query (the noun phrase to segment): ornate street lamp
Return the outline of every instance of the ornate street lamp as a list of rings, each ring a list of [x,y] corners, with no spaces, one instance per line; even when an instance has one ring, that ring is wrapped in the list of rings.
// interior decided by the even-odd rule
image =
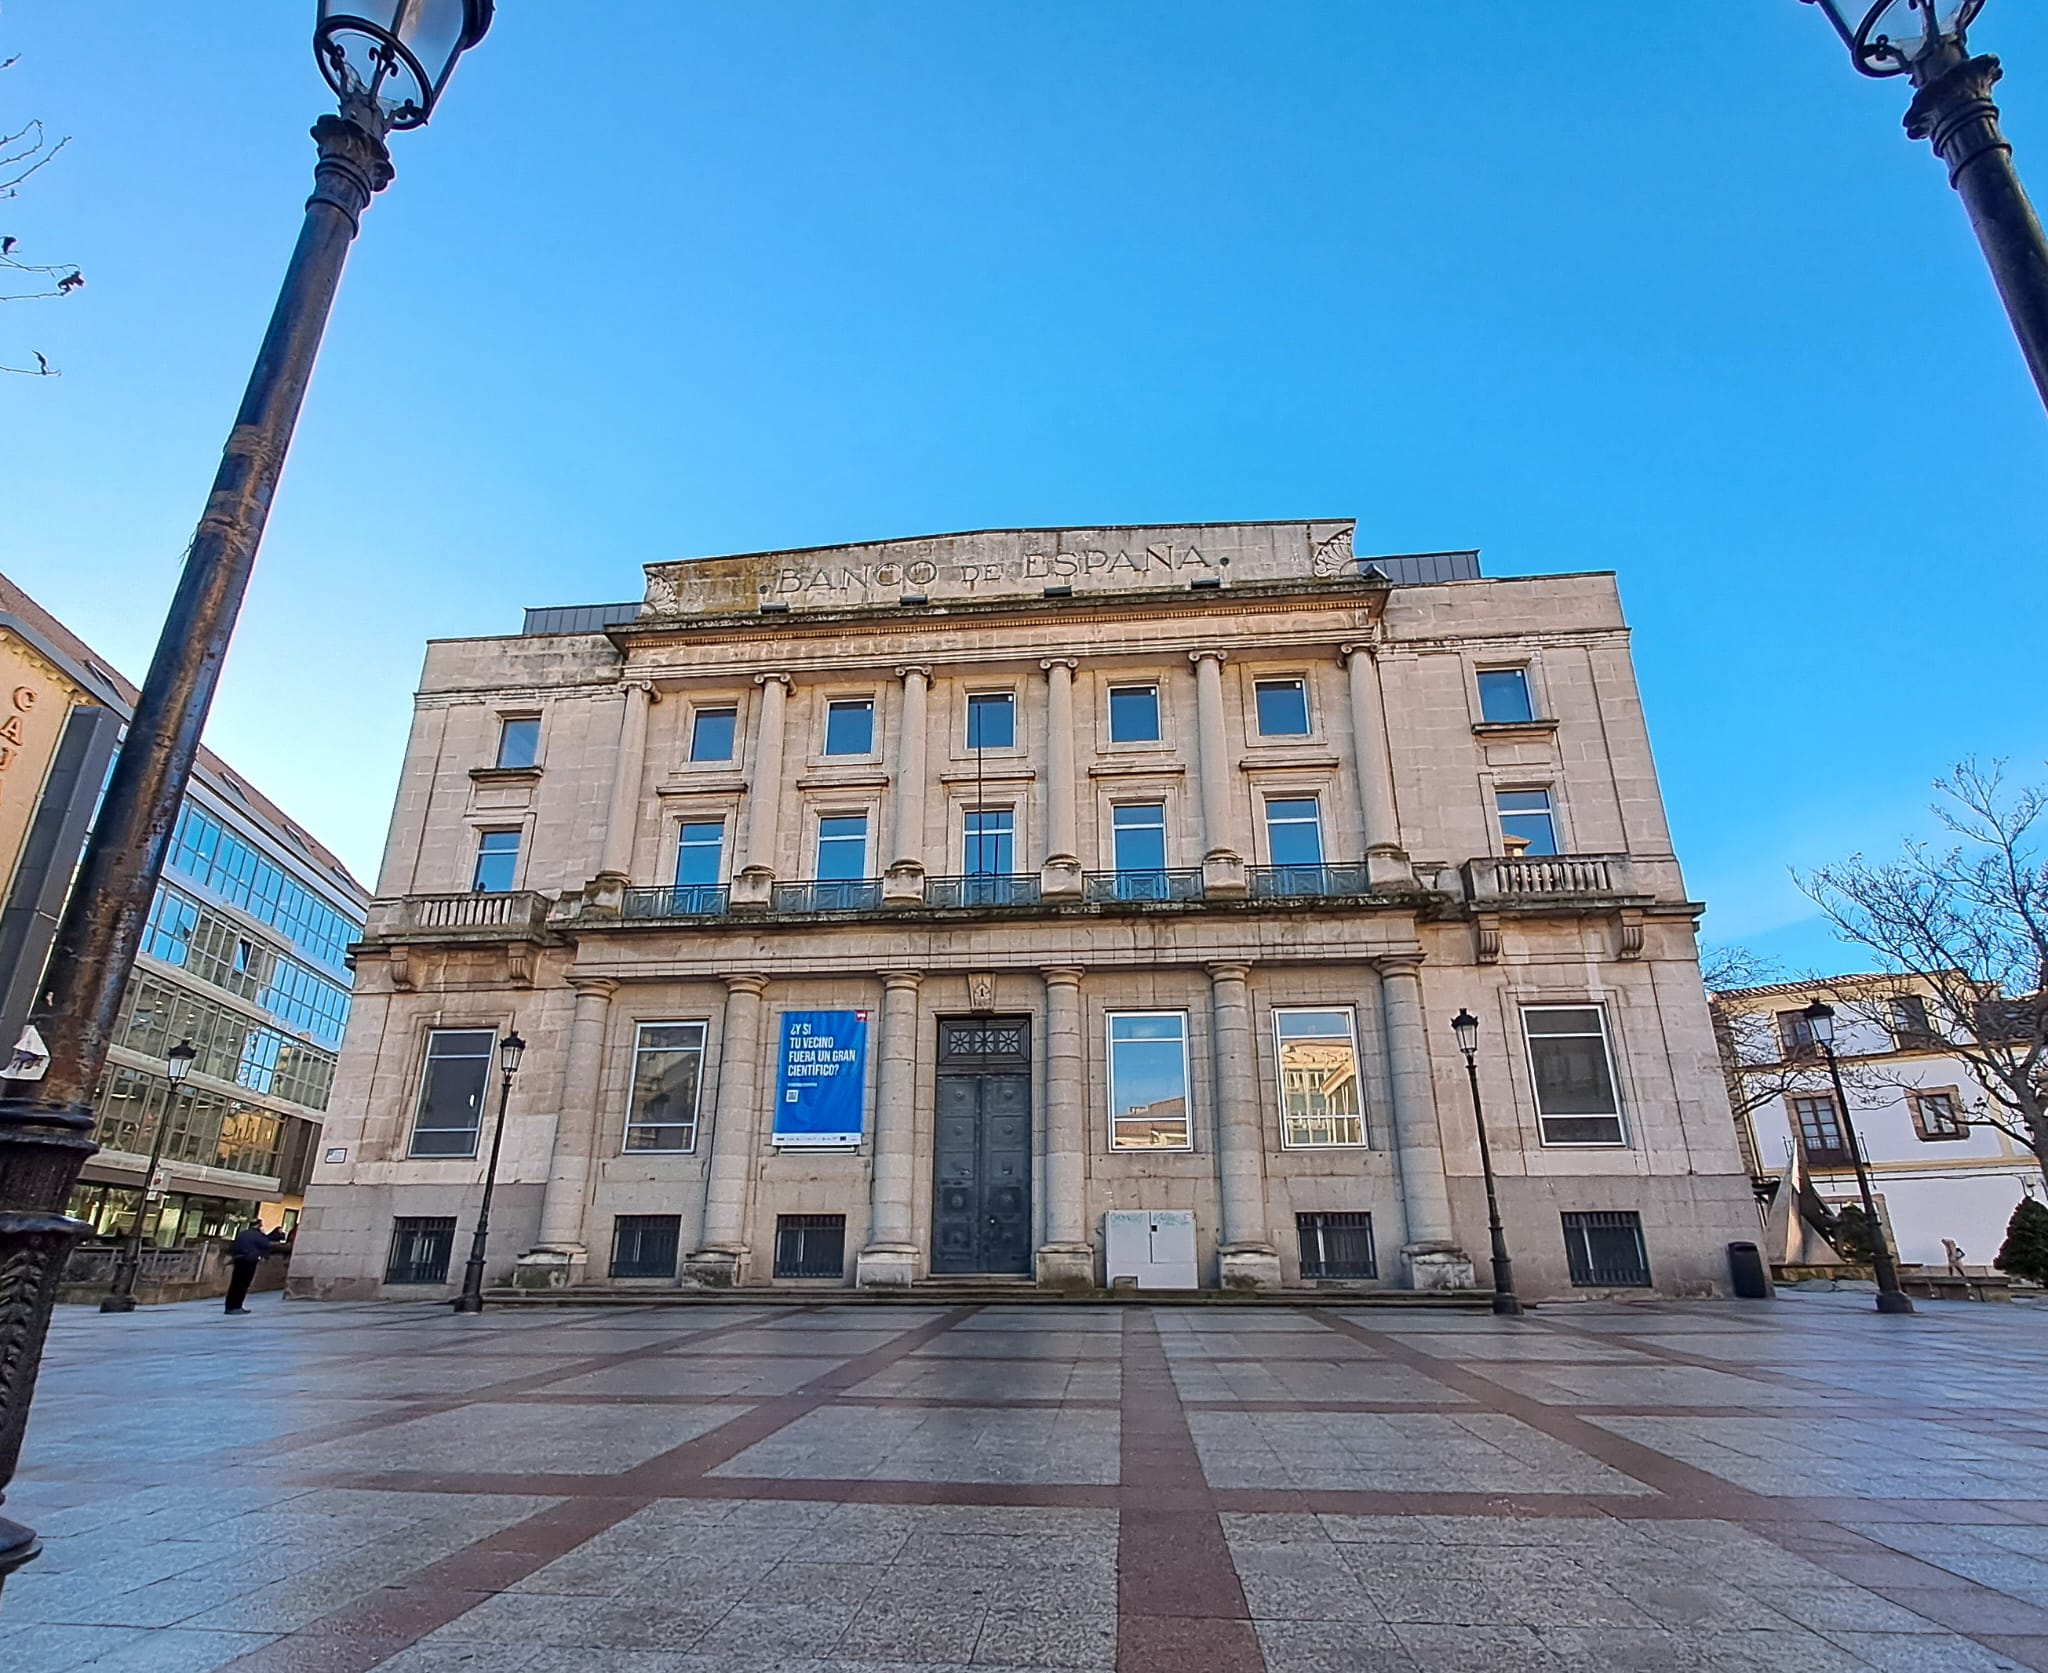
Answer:
[[[51,1048],[41,1083],[15,1082],[0,1103],[0,1367],[0,1490],[10,1483],[18,1460],[57,1286],[70,1251],[88,1228],[64,1212],[81,1165],[93,1152],[94,1102],[120,1006],[338,282],[363,210],[394,175],[384,135],[426,121],[462,52],[482,38],[492,19],[492,0],[321,0],[314,39],[320,67],[340,97],[340,110],[317,121],[314,187],[284,280],[53,943],[33,1022]],[[0,1582],[40,1549],[32,1530],[0,1517]]]
[[[1848,1099],[1834,1049],[1834,1010],[1818,997],[1801,1012],[1812,1038],[1828,1065],[1844,1136],[1854,1167],[1873,1252],[1872,1262],[1877,1284],[1876,1309],[1883,1314],[1907,1314],[1916,1311],[1911,1300],[1900,1288],[1896,1268],[1884,1227],[1876,1208],[1863,1148],[1852,1120]]]
[[[138,1276],[145,1215],[151,1196],[158,1195],[155,1178],[183,1085],[197,1053],[188,1039],[169,1049],[165,1064],[170,1090],[157,1121],[140,1192],[136,1213],[117,1265],[109,1292],[100,1302],[101,1313],[126,1313],[135,1310],[134,1288]]]
[[[478,1314],[484,1309],[483,1284],[490,1212],[512,1080],[519,1067],[526,1042],[514,1031],[509,1031],[497,1044],[502,1077],[501,1095],[489,1153],[482,1197],[461,1292],[451,1303],[457,1314]]]
[[[1907,76],[1916,90],[1904,121],[1909,137],[1928,140],[1948,168],[1951,184],[1961,196],[2042,399],[2048,404],[2048,238],[2018,178],[1990,91],[2003,73],[1996,56],[1970,54],[1965,33],[1985,0],[1877,0],[1852,21],[1865,0],[1851,0],[1848,16],[1836,0],[1807,0],[1819,6],[1851,52],[1856,69],[1869,77]]]
[[[1493,1283],[1492,1312],[1502,1316],[1518,1316],[1524,1311],[1515,1292],[1511,1264],[1497,1202],[1496,1186],[1476,1067],[1479,1020],[1463,1007],[1450,1022],[1468,1074],[1488,1206]]]

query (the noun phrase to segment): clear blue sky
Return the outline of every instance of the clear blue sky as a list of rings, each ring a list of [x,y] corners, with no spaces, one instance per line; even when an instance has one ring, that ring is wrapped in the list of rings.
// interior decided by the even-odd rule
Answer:
[[[399,180],[372,209],[342,293],[208,737],[369,877],[375,869],[425,638],[515,630],[520,606],[635,597],[645,561],[970,527],[1357,515],[1361,552],[1481,547],[1489,573],[1618,570],[1678,844],[1709,932],[1824,967],[1838,961],[1786,874],[1921,824],[1929,779],[1966,750],[2042,772],[2044,422],[1962,214],[1933,158],[1899,131],[1906,90],[1857,78],[1817,12],[1792,0],[1626,3],[1117,0],[628,0],[581,6],[509,0],[428,130],[394,139]],[[51,354],[61,380],[0,379],[0,564],[131,673],[141,673],[296,229],[324,94],[307,47],[313,0],[219,0],[204,7],[6,0],[0,96],[78,137],[3,220],[33,255],[77,260],[91,284],[68,304],[8,309],[0,331]],[[2048,7],[1991,0],[1974,44],[2005,55],[2007,129],[2048,199]]]

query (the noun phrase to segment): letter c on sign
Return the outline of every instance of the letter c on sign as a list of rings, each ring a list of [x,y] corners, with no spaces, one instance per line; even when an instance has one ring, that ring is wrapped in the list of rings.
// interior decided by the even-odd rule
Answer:
[[[40,693],[34,688],[26,686],[16,687],[11,697],[15,707],[20,713],[28,713],[34,710],[39,701]]]

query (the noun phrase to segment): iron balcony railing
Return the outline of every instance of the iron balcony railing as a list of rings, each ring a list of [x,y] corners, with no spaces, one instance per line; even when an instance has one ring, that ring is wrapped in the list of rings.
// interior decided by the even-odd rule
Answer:
[[[1372,892],[1366,865],[1361,863],[1268,865],[1248,868],[1248,894],[1255,899],[1279,899],[1368,894]]]
[[[879,908],[882,897],[881,879],[860,879],[856,880],[818,880],[774,884],[771,900],[773,910],[791,912],[857,911]]]
[[[1034,873],[1014,874],[980,874],[952,877],[928,877],[925,884],[924,904],[929,907],[966,907],[1031,905],[1040,902],[1040,878]]]
[[[633,888],[626,890],[622,901],[622,917],[645,920],[725,915],[729,907],[729,891],[726,885],[705,884]]]
[[[1093,903],[1124,902],[1198,901],[1204,897],[1202,872],[1197,868],[1186,869],[1098,872],[1084,873],[1084,899]]]

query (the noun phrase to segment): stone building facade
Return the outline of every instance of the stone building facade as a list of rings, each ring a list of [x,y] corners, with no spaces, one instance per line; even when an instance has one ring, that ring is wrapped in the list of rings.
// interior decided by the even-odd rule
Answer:
[[[1696,961],[1695,919],[1672,852],[1611,575],[1482,580],[1473,553],[1360,559],[1347,522],[992,532],[649,566],[641,602],[532,612],[521,635],[432,644],[358,979],[337,1093],[291,1276],[301,1294],[431,1294],[459,1274],[500,1104],[492,1041],[514,1028],[530,1043],[505,1105],[489,1279],[543,1285],[903,1284],[960,1274],[1100,1287],[1126,1272],[1207,1286],[1466,1286],[1487,1240],[1477,1134],[1452,1014],[1472,1010],[1503,1213],[1525,1294],[1722,1288],[1727,1241],[1756,1235]]]

